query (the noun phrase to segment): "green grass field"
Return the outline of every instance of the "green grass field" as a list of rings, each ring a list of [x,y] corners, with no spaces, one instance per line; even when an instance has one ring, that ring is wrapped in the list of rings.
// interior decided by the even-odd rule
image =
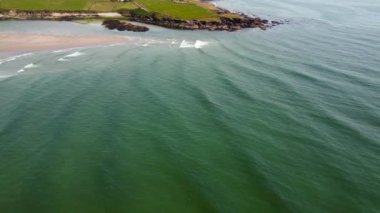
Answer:
[[[108,0],[0,0],[0,9],[7,9],[30,10],[58,10],[67,11],[82,10],[86,10],[103,11],[101,12],[110,11],[115,11],[122,8],[127,9],[134,9],[139,8],[132,2],[123,3],[117,2],[112,2]]]
[[[84,10],[94,1],[92,0],[0,0],[0,7],[3,9],[9,9],[30,10]]]
[[[155,12],[163,16],[164,16],[186,20],[195,19],[201,19],[208,20],[217,19],[218,15],[212,10],[206,7],[203,7],[195,3],[176,3],[171,0],[135,0],[132,2],[120,3],[122,2],[112,2],[109,0],[0,0],[0,9],[23,10],[46,10],[75,11],[84,10],[104,12],[116,11],[120,9],[128,9],[126,10],[136,9],[140,7],[150,12]]]
[[[88,10],[99,11],[105,12],[116,11],[119,9],[125,9],[130,10],[139,8],[135,3],[131,2],[123,3],[119,2],[101,1],[93,1],[87,8]]]
[[[152,12],[157,12],[157,13],[172,17],[188,20],[191,19],[211,19],[219,17],[215,12],[199,6],[195,4],[185,3],[175,3],[171,0],[136,0],[136,2],[144,8]]]

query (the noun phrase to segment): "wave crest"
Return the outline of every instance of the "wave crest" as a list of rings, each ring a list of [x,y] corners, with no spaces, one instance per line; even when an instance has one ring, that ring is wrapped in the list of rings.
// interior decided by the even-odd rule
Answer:
[[[203,47],[208,45],[208,42],[203,41],[199,40],[197,40],[194,42],[188,42],[185,40],[184,39],[181,43],[179,48],[194,48],[198,49],[203,48]]]

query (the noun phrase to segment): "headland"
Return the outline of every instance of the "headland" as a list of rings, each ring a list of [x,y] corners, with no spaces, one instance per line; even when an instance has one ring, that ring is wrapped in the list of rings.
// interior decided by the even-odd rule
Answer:
[[[116,29],[120,31],[136,31],[140,32],[149,30],[148,28],[126,22],[131,21],[160,26],[173,29],[191,30],[230,31],[235,31],[246,28],[259,28],[263,30],[282,23],[283,22],[266,20],[255,16],[234,12],[220,8],[206,1],[198,0],[109,0],[105,1],[91,0],[80,0],[75,2],[67,0],[63,0],[51,5],[50,0],[40,0],[35,4],[25,0],[13,1],[15,0],[1,0],[0,5],[0,20],[31,20],[84,21],[100,20],[104,21],[103,25],[109,29]]]

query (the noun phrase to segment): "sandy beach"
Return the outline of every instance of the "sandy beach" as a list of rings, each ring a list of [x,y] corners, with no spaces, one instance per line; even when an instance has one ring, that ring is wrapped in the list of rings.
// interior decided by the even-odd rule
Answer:
[[[10,55],[18,53],[29,52],[41,51],[48,50],[55,50],[69,48],[82,47],[98,45],[105,45],[117,43],[122,43],[128,41],[127,36],[114,36],[110,35],[102,36],[97,35],[81,36],[56,35],[46,34],[19,33],[0,33],[0,55]]]

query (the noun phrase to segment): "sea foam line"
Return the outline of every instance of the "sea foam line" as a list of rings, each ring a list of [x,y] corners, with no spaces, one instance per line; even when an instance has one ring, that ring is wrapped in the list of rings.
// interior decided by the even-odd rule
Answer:
[[[208,45],[208,42],[197,40],[193,43],[194,42],[188,42],[185,40],[184,39],[181,43],[179,48],[195,48],[199,49],[204,47],[204,46]]]
[[[0,79],[5,79],[13,76],[15,75],[0,75]]]
[[[78,52],[75,52],[71,54],[64,56],[65,57],[75,57],[80,56],[85,54],[82,52],[76,51]]]
[[[208,42],[200,41],[201,40],[196,40],[195,45],[194,43],[195,48],[199,48],[197,49],[204,47],[202,46],[207,46],[208,44]]]
[[[85,53],[77,51],[71,54],[69,54],[63,57],[58,59],[58,61],[68,61],[67,57],[68,58],[77,57],[85,54]]]
[[[52,53],[62,53],[71,51],[76,48],[65,48],[67,49],[63,49],[52,51]]]
[[[21,69],[16,72],[20,73],[23,72],[27,69],[30,69],[40,67],[37,65],[32,63],[30,64],[29,64],[25,66]]]
[[[25,53],[23,54],[14,56],[3,59],[0,59],[0,65],[7,62],[13,61],[19,58],[31,55],[33,55],[33,53]]]
[[[146,42],[142,44],[139,44],[140,46],[147,47],[151,45],[158,44],[164,44],[165,42],[165,41],[150,39],[152,40],[149,40]]]

